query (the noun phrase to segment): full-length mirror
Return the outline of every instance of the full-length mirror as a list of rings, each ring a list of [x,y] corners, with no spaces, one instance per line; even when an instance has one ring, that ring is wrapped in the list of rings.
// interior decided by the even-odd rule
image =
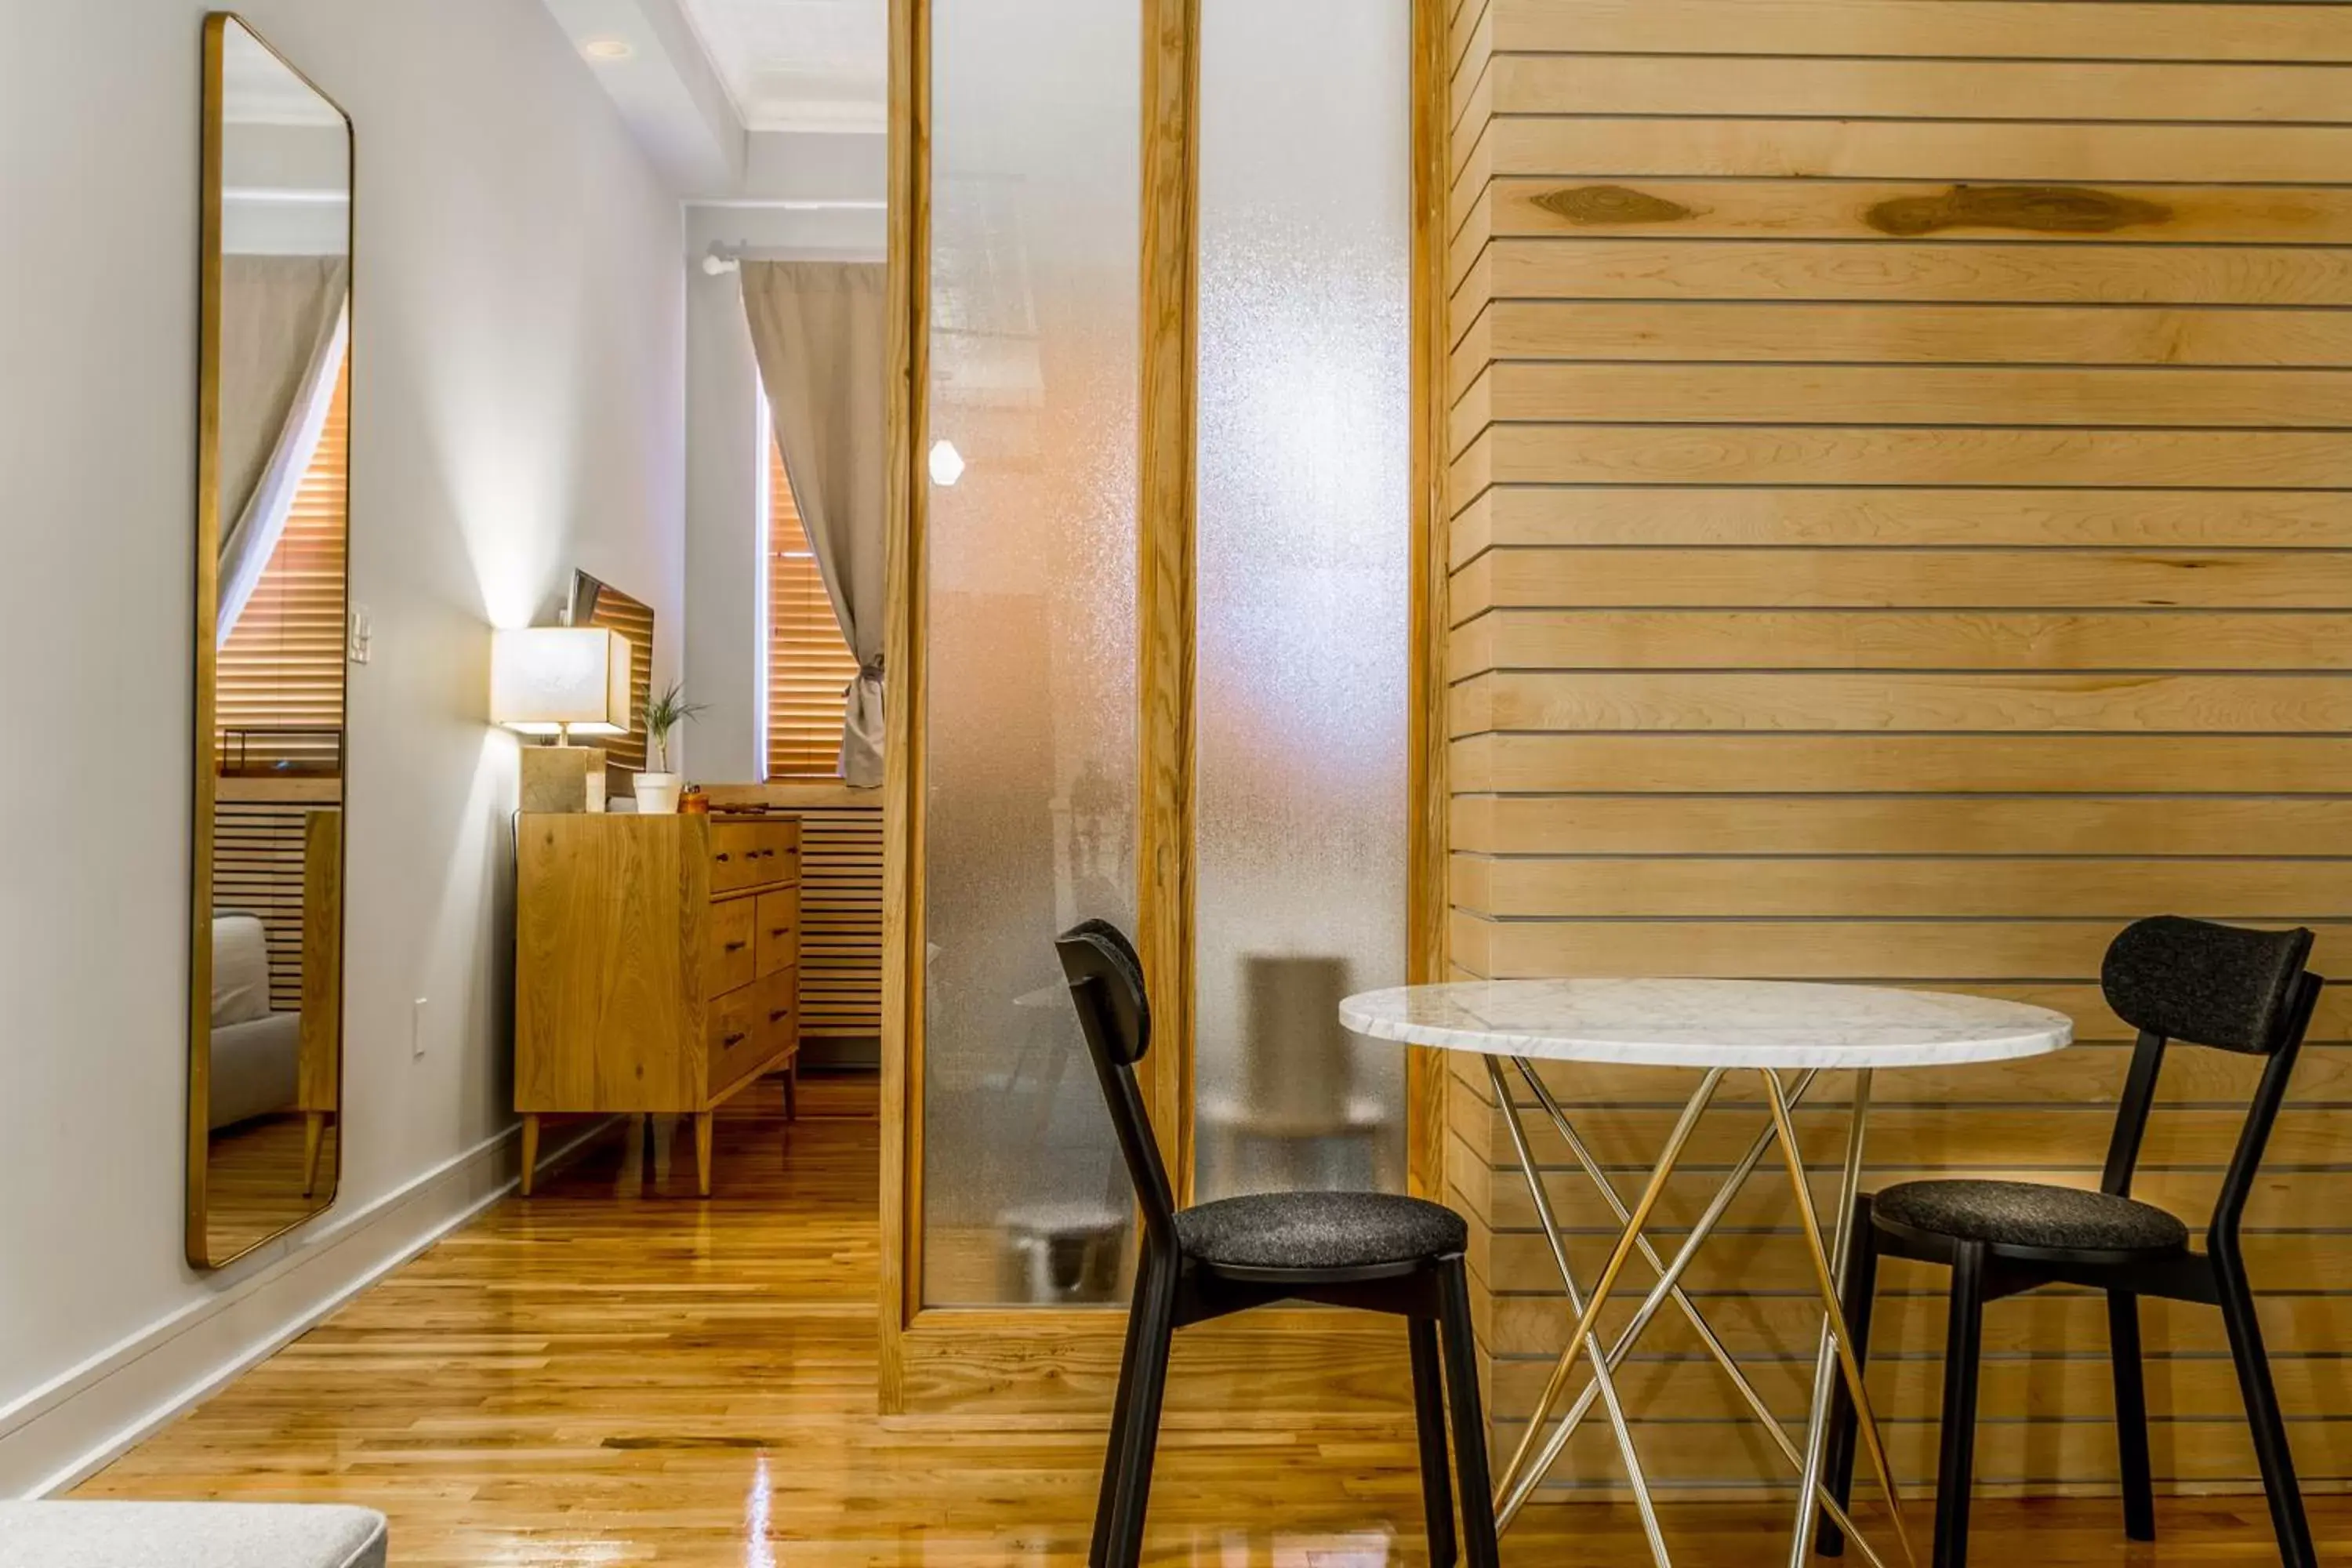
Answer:
[[[219,1266],[332,1204],[340,1171],[348,517],[352,133],[344,113],[236,16],[215,13],[205,26],[198,497],[196,505],[194,791],[187,1255],[197,1267]]]

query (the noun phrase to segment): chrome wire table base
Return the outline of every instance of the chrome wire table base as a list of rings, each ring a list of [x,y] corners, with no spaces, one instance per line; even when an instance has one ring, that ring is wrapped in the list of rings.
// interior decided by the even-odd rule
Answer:
[[[1670,1557],[1613,1374],[1657,1312],[1670,1302],[1681,1312],[1798,1479],[1800,1501],[1790,1545],[1790,1568],[1801,1568],[1810,1552],[1817,1509],[1827,1511],[1874,1568],[1888,1568],[1822,1481],[1834,1381],[1842,1373],[1854,1402],[1862,1441],[1875,1470],[1904,1561],[1916,1568],[1917,1559],[1902,1520],[1901,1502],[1840,1304],[1840,1288],[1853,1241],[1848,1233],[1858,1191],[1872,1073],[1856,1070],[1832,1237],[1825,1240],[1806,1178],[1791,1113],[1813,1085],[1819,1069],[1799,1071],[1792,1089],[1770,1068],[1753,1069],[1764,1089],[1768,1121],[1668,1260],[1663,1258],[1643,1233],[1690,1140],[1731,1068],[1710,1067],[1677,1119],[1642,1191],[1629,1208],[1560,1103],[1527,1057],[1486,1057],[1486,1071],[1575,1321],[1569,1340],[1497,1487],[1496,1523],[1507,1530],[1552,1469],[1596,1401],[1604,1410],[1657,1568],[1670,1568]],[[1692,1260],[1760,1163],[1777,1145],[1795,1194],[1795,1208],[1823,1311],[1802,1448],[1792,1440],[1679,1282]],[[1541,1172],[1513,1101],[1504,1063],[1507,1059],[1622,1229],[1588,1293],[1580,1288]],[[1601,1314],[1631,1258],[1638,1254],[1657,1279],[1613,1343],[1604,1347],[1598,1331]],[[1564,1415],[1551,1421],[1580,1362],[1591,1373]]]

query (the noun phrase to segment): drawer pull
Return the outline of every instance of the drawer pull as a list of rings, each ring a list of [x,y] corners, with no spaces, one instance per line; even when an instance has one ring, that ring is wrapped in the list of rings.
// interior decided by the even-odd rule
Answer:
[[[790,1016],[790,1009],[771,1011],[768,1021],[772,1024],[780,1023]]]
[[[769,934],[774,938],[780,938],[787,934],[792,928],[788,927],[772,928]]]
[[[736,1032],[726,1035],[722,1040],[722,1047],[732,1047],[740,1044],[748,1037],[744,1032]]]
[[[741,951],[750,944],[741,941],[734,941],[724,943],[724,952],[730,953]]]
[[[722,864],[729,862],[731,856],[727,852],[718,852],[715,857],[716,861]]]

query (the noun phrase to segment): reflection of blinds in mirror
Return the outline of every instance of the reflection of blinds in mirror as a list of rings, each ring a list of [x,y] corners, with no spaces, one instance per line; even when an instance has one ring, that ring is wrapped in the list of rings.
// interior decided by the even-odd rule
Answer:
[[[648,766],[648,749],[645,721],[651,696],[652,663],[656,622],[652,607],[626,595],[600,584],[585,625],[612,629],[628,639],[631,646],[630,729],[628,735],[579,736],[575,743],[604,749],[609,763],[640,772]]]
[[[856,676],[856,660],[845,644],[793,495],[777,441],[769,436],[768,643],[766,653],[767,777],[837,777],[844,716],[844,692]]]
[[[318,447],[299,485],[286,527],[244,611],[219,653],[216,668],[216,720],[223,772],[339,772],[344,712],[349,422],[349,361],[346,357]]]

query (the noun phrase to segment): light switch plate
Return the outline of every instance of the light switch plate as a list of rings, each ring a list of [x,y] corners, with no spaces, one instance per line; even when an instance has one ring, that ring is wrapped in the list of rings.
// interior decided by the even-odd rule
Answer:
[[[349,612],[347,639],[349,662],[364,666],[372,661],[373,616],[364,605],[353,605]]]

